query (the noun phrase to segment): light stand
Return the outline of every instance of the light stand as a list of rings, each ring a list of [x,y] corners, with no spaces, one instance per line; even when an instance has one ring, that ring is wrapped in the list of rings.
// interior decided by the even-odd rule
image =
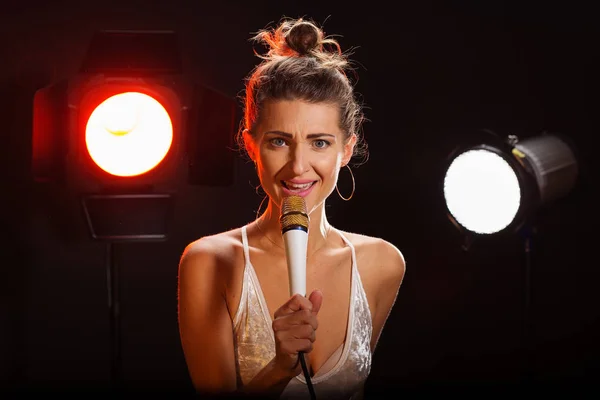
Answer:
[[[118,392],[123,389],[122,364],[120,288],[119,264],[117,259],[119,243],[142,242],[161,242],[167,240],[169,221],[172,213],[173,203],[173,195],[164,193],[153,193],[149,194],[102,194],[86,195],[82,197],[82,205],[86,221],[92,238],[105,244],[105,264],[107,288],[107,300],[109,316],[110,370],[110,388]]]
[[[116,260],[116,243],[108,241],[106,245],[105,260],[106,258],[106,270],[109,318],[110,326],[109,338],[110,348],[110,376],[111,388],[117,390],[121,389],[122,384],[121,373],[121,335],[120,312],[120,300],[119,269]]]
[[[522,339],[524,370],[524,379],[525,383],[531,383],[533,367],[533,351],[532,328],[532,266],[531,257],[532,241],[535,230],[534,226],[527,224],[521,228],[520,233],[523,238],[524,262],[524,282],[523,305],[522,328]]]

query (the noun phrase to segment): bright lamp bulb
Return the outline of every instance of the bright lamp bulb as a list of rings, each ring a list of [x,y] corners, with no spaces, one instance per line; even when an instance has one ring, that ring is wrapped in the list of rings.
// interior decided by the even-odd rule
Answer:
[[[85,137],[87,149],[91,158],[103,170],[110,174],[123,177],[128,177],[140,175],[153,169],[162,161],[167,154],[171,146],[173,138],[173,128],[169,114],[160,102],[148,95],[136,92],[128,92],[115,95],[102,102],[91,114],[87,122]]]
[[[448,209],[457,222],[470,231],[482,234],[489,234],[498,232],[507,227],[514,219],[519,209],[521,200],[521,191],[517,175],[508,162],[493,151],[481,150],[469,150],[461,154],[454,159],[448,169],[444,181],[444,195]]]

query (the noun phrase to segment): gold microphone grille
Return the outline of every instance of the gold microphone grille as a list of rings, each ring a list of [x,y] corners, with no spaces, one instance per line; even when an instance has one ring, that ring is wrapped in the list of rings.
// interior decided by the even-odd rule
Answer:
[[[291,226],[299,225],[308,228],[308,219],[305,215],[299,214],[289,214],[291,215],[286,215],[282,216],[281,221],[281,225],[283,229],[287,228]]]
[[[281,210],[282,216],[290,212],[299,212],[307,214],[306,204],[303,197],[298,196],[288,196],[283,199]]]
[[[299,196],[289,196],[284,198],[281,207],[281,215],[280,220],[281,228],[285,229],[291,226],[298,225],[302,226],[307,229],[309,222],[306,205],[304,200],[305,199]]]

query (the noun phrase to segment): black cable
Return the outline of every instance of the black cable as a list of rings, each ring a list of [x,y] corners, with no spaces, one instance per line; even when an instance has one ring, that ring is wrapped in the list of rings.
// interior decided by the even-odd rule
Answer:
[[[310,375],[304,356],[304,352],[299,352],[298,356],[300,360],[304,375],[310,394],[312,400],[316,400],[316,394],[315,394]]]

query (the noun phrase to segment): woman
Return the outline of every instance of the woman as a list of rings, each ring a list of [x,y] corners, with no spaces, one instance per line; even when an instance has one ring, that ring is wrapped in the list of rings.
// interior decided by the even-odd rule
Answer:
[[[250,75],[246,83],[244,128],[239,138],[255,166],[261,185],[268,196],[268,204],[261,216],[244,227],[202,238],[188,245],[181,258],[179,276],[179,316],[182,345],[192,382],[199,393],[251,393],[286,398],[309,398],[309,389],[314,388],[317,399],[359,398],[370,370],[372,353],[395,300],[405,272],[404,258],[396,247],[385,240],[341,231],[331,226],[325,214],[325,201],[335,188],[339,174],[364,148],[359,134],[362,112],[355,98],[352,85],[344,72],[349,63],[334,40],[326,38],[320,28],[310,21],[286,19],[275,30],[262,30],[255,38],[270,46],[270,50]],[[310,217],[307,256],[307,298],[299,295],[290,297],[285,252],[279,224],[280,207],[283,197],[296,194],[304,198]],[[298,356],[303,351],[311,377],[306,382]]]

